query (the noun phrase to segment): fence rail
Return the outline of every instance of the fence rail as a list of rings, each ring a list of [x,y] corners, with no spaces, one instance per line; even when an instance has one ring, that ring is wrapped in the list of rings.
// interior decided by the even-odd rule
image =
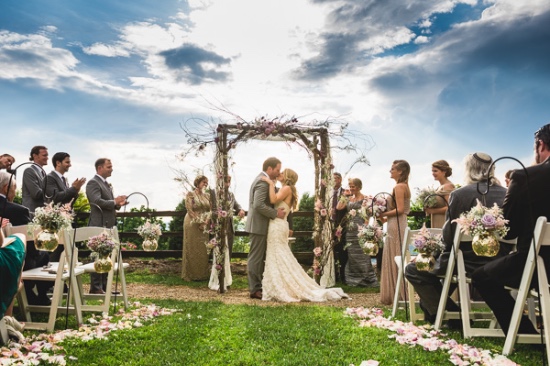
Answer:
[[[158,250],[154,252],[148,252],[141,250],[130,250],[122,252],[123,258],[152,258],[156,259],[175,258],[180,258],[182,255],[182,250]],[[181,217],[185,216],[185,211],[153,211],[149,212],[121,212],[116,215],[121,218],[130,217]],[[311,264],[313,257],[312,252],[294,252],[295,256],[301,264]],[[136,232],[131,232],[119,231],[120,240],[136,238],[141,238]],[[302,238],[308,238],[312,236],[313,231],[294,231],[292,236]],[[293,213],[293,217],[308,217],[313,218],[314,211],[297,211]],[[161,234],[165,237],[183,237],[183,231],[166,231]],[[249,253],[239,252],[232,252],[232,258],[246,258]],[[425,217],[424,212],[413,211],[407,216],[412,217]],[[84,219],[88,218],[90,212],[80,212],[76,214],[77,218]],[[91,253],[87,250],[79,250],[79,257],[85,258]],[[234,236],[248,236],[248,233],[243,231],[236,231]]]

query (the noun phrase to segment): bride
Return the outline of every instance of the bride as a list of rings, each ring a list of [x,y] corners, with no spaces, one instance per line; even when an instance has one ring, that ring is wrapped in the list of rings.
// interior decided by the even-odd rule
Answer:
[[[311,278],[306,273],[296,259],[290,249],[288,243],[289,228],[286,218],[291,210],[296,209],[298,197],[295,185],[298,179],[297,173],[290,169],[285,169],[277,179],[282,182],[282,187],[276,194],[275,189],[275,182],[266,177],[261,178],[269,184],[269,195],[271,203],[275,204],[276,208],[283,207],[285,211],[285,219],[274,218],[270,221],[268,229],[265,268],[262,282],[263,294],[262,300],[268,300],[286,302],[308,301],[319,302],[330,300],[338,300],[342,298],[350,298],[339,288],[323,289]]]

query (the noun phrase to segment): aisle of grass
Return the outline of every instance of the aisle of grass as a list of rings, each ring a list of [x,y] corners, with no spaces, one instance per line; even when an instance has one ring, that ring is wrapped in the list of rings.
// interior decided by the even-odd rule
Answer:
[[[271,307],[243,305],[225,305],[219,302],[185,303],[170,301],[155,302],[158,304],[180,310],[178,314],[158,318],[153,325],[127,331],[118,332],[109,337],[109,341],[95,340],[86,343],[71,341],[65,345],[66,353],[79,359],[68,363],[78,365],[218,365],[222,364],[239,365],[339,365],[360,364],[362,360],[375,359],[387,364],[408,364],[439,365],[446,362],[448,356],[441,352],[429,353],[417,348],[400,347],[395,341],[388,339],[388,332],[384,330],[359,328],[355,320],[343,316],[343,309],[328,307],[301,307],[293,306]]]

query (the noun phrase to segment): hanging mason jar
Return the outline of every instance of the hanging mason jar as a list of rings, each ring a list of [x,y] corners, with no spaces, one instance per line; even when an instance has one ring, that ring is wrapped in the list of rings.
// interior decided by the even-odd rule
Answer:
[[[416,268],[420,271],[431,271],[434,269],[435,263],[435,259],[432,254],[423,253],[419,253],[416,257],[415,261],[416,265]]]
[[[158,243],[156,239],[147,239],[143,241],[142,246],[144,251],[149,251],[147,252],[156,251],[158,247]]]
[[[103,257],[98,257],[94,262],[94,268],[97,273],[106,273],[110,271],[113,267],[113,263],[110,257],[111,256],[101,256]]]
[[[59,239],[57,233],[54,231],[46,229],[34,234],[34,244],[37,250],[53,252],[57,248],[59,244]]]
[[[377,243],[372,241],[366,241],[362,246],[363,252],[367,255],[371,256],[376,256],[379,250],[379,247]]]
[[[498,254],[500,247],[500,243],[497,237],[491,232],[488,232],[484,234],[478,234],[473,237],[472,244],[472,248],[475,254],[479,256],[492,257],[496,256]]]

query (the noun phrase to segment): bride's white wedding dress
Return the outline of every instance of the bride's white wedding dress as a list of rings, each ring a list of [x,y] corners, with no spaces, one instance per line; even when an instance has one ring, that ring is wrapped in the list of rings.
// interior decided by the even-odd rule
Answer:
[[[265,267],[262,283],[263,300],[287,302],[309,301],[316,302],[321,302],[329,300],[338,300],[342,298],[348,298],[341,288],[337,288],[323,289],[310,277],[306,273],[296,259],[290,249],[288,243],[288,224],[286,217],[290,210],[289,206],[284,202],[280,202],[275,208],[284,207],[286,215],[284,219],[278,218],[271,220],[268,228],[266,258]]]

